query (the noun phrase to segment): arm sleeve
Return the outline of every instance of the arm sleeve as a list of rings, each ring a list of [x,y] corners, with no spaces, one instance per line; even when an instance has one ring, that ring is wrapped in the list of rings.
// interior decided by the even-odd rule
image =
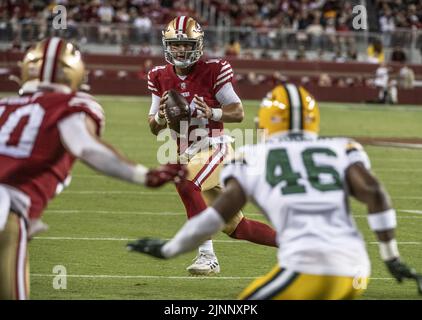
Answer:
[[[151,94],[156,94],[154,95],[160,96],[162,95],[157,78],[157,73],[156,71],[162,67],[158,67],[158,69],[156,68],[148,72],[147,79],[147,87]]]
[[[101,136],[104,130],[105,126],[105,117],[103,109],[99,103],[90,95],[85,93],[78,92],[68,101],[67,105],[63,108],[57,108],[58,115],[56,119],[57,123],[66,118],[74,114],[83,113],[89,116],[97,125],[97,135]]]
[[[215,79],[214,83],[215,83],[213,88],[215,91],[213,92],[217,92],[227,83],[231,83],[233,80],[233,71],[231,66],[229,62],[222,60],[218,63],[218,65],[217,70],[215,74]]]
[[[186,222],[185,224],[173,238],[163,246],[162,251],[163,256],[167,258],[173,257],[182,253],[190,251],[196,248],[207,239],[224,228],[225,222],[221,216],[213,207],[209,207],[199,214]]]
[[[151,100],[151,105],[149,113],[149,115],[154,115],[158,112],[159,108],[160,101],[160,97],[153,93],[151,95],[152,102]]]
[[[371,164],[368,156],[361,144],[353,140],[349,140],[347,143],[346,148],[346,154],[348,162],[348,166],[349,166],[357,162],[362,162],[366,169],[370,170],[371,168]]]
[[[259,169],[259,165],[255,162],[260,160],[257,157],[253,158],[247,156],[247,149],[243,147],[237,150],[233,158],[226,164],[221,172],[220,177],[220,181],[223,186],[225,186],[228,179],[233,178],[237,180],[244,192],[248,197],[253,197],[254,187],[258,182],[257,180],[262,173]],[[253,152],[250,154],[259,154]]]
[[[231,82],[228,82],[222,86],[216,94],[216,98],[218,101],[222,106],[223,107],[230,104],[237,103],[241,103],[240,99],[234,90],[234,89]]]
[[[58,127],[61,139],[66,149],[75,156],[83,161],[101,173],[130,182],[144,184],[147,169],[141,165],[133,165],[122,160],[115,152],[91,135],[86,125],[85,121],[86,113],[77,113],[69,116],[59,122]]]

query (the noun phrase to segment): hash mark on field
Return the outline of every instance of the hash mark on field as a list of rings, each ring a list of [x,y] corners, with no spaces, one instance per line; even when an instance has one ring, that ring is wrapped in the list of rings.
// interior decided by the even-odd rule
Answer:
[[[34,237],[35,240],[63,240],[90,241],[134,241],[138,239],[132,238],[125,238],[103,237]],[[249,243],[248,241],[240,240],[213,240],[213,242],[218,243]],[[422,242],[398,242],[398,244],[403,245],[421,245],[422,243]],[[369,244],[376,245],[379,243],[377,242],[368,242]],[[168,240],[170,239],[165,239]]]
[[[75,278],[87,278],[118,279],[162,279],[185,280],[202,280],[206,279],[209,280],[252,280],[262,276],[263,275],[258,275],[254,277],[227,276],[211,276],[213,277],[205,276],[156,276],[150,275],[152,276],[142,275],[77,275],[67,274],[66,277]],[[54,274],[41,274],[35,273],[33,274],[29,274],[33,277],[54,277],[58,275]],[[370,278],[370,280],[395,280],[392,278]]]

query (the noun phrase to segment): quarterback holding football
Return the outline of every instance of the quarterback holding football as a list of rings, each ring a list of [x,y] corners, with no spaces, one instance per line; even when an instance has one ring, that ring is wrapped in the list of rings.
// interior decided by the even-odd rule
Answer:
[[[224,123],[241,122],[245,116],[241,101],[232,86],[233,70],[228,61],[218,59],[200,60],[203,53],[204,34],[199,24],[191,17],[181,16],[174,19],[167,25],[162,33],[165,58],[167,65],[154,67],[148,74],[148,88],[151,92],[152,100],[149,116],[149,123],[152,133],[156,135],[167,126],[176,131],[176,139],[178,146],[179,159],[187,163],[188,171],[187,179],[177,185],[177,190],[185,207],[188,218],[192,218],[207,207],[217,197],[221,190],[218,178],[224,160],[232,151],[231,144],[232,138],[224,134]],[[246,240],[263,245],[276,246],[275,233],[268,225],[248,219],[239,211],[225,226],[224,232],[233,238]],[[208,275],[218,273],[220,269],[211,240],[207,240],[199,248],[199,253],[195,261],[187,270],[194,275]],[[184,114],[186,109],[181,97],[185,98],[189,114]]]

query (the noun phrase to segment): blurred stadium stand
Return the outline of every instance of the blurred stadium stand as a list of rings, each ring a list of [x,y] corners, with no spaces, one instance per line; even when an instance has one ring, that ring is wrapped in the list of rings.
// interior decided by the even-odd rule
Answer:
[[[260,99],[276,82],[289,81],[305,85],[320,99],[326,101],[348,101],[353,102],[375,100],[378,92],[374,85],[375,73],[379,63],[387,62],[390,68],[390,78],[398,82],[400,103],[422,103],[422,2],[409,0],[367,0],[363,1],[305,0],[189,0],[185,1],[131,0],[35,0],[4,0],[0,4],[0,91],[15,90],[18,86],[7,78],[12,74],[18,75],[17,62],[27,47],[40,38],[57,35],[70,39],[78,44],[85,55],[89,71],[89,80],[93,93],[126,94],[147,95],[145,74],[153,65],[164,64],[161,42],[161,31],[165,23],[175,16],[184,14],[195,17],[203,26],[205,33],[206,56],[214,58],[224,57],[231,61],[235,71],[238,89],[242,97]],[[368,10],[368,30],[354,31],[352,26],[353,16],[353,5],[364,4]],[[67,30],[54,30],[51,25],[54,18],[53,7],[60,4],[67,8]],[[413,71],[414,77],[410,85],[402,85],[405,65]]]

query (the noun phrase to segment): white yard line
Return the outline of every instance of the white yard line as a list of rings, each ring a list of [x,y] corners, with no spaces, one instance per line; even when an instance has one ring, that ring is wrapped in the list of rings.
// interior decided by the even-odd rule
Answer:
[[[254,277],[227,276],[210,276],[212,277],[206,276],[203,277],[199,276],[167,276],[129,275],[79,275],[67,274],[66,277],[73,278],[84,278],[107,279],[158,279],[181,280],[241,280],[250,280],[258,278],[263,275],[258,275]],[[50,274],[30,273],[31,277],[56,277],[58,274]],[[395,280],[392,278],[370,278],[370,280]]]
[[[384,158],[372,157],[370,158],[371,162],[377,162],[379,161],[380,163],[389,162],[397,162],[401,163],[414,162],[422,162],[422,159],[416,159],[398,158]]]
[[[410,213],[415,214],[422,214],[422,210],[397,210],[400,212]]]
[[[393,200],[422,200],[422,196],[391,196]]]
[[[410,173],[418,173],[422,172],[422,169],[412,169],[394,168],[387,168],[383,169],[374,169],[374,171],[375,173],[380,172],[393,172]]]
[[[51,240],[56,241],[54,240],[75,241],[133,241],[137,239],[133,238],[126,238],[104,237],[56,237],[50,236],[52,237],[45,236],[47,237],[34,237],[35,240]],[[218,243],[248,243],[247,241],[241,240],[213,240],[213,242]],[[421,245],[422,243],[422,242],[398,242],[399,245]],[[367,242],[372,245],[376,245],[379,243],[377,242]]]
[[[55,214],[76,214],[80,213],[99,214],[111,214],[134,215],[146,215],[169,216],[184,216],[187,215],[183,212],[168,212],[166,211],[162,212],[140,211],[127,211],[105,210],[58,210],[50,209],[45,212]],[[416,214],[422,214],[422,210],[403,210],[399,209],[396,211],[405,213]],[[416,216],[400,215],[396,218],[401,219],[422,219],[422,217]],[[244,213],[248,217],[265,217],[260,213]],[[353,215],[354,218],[367,218],[367,215]]]
[[[143,195],[160,196],[164,195],[169,196],[169,195],[174,196],[178,196],[178,194],[176,191],[172,192],[168,192],[146,191],[135,191],[113,190],[106,191],[106,190],[101,191],[95,190],[80,190],[76,191],[68,190],[63,193],[64,194],[84,194],[88,195],[97,194],[101,195],[104,194],[132,194]]]
[[[92,195],[99,194],[97,195],[118,194],[128,194],[139,195],[160,196],[179,196],[176,191],[172,192],[142,191],[136,191],[114,190],[79,190],[75,191],[71,190],[65,190],[62,194],[73,194],[88,195]],[[393,200],[395,199],[402,200],[422,200],[422,196],[392,196]]]
[[[136,215],[149,215],[170,216],[186,216],[186,214],[182,212],[160,212],[138,211],[119,211],[97,210],[47,210],[48,213],[61,214],[83,213],[106,214],[115,214]],[[258,216],[263,216],[260,214],[252,214]]]
[[[56,237],[52,236],[54,237],[35,237],[32,239],[37,240],[51,240],[56,241],[54,240],[75,241],[134,241],[138,239],[134,238],[124,238],[102,237]],[[240,240],[213,240],[213,242],[222,243],[246,243],[246,241]]]

